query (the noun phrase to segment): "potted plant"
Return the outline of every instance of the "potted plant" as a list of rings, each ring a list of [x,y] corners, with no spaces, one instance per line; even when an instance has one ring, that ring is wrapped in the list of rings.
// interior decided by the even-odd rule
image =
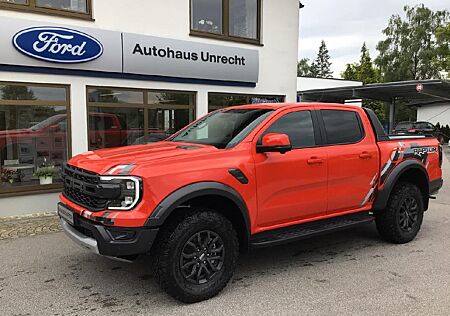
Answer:
[[[48,185],[53,183],[53,177],[57,175],[57,171],[54,165],[50,163],[48,163],[44,158],[44,162],[42,166],[38,168],[34,174],[35,177],[39,178],[40,184],[41,185]]]
[[[16,171],[12,170],[5,169],[1,169],[0,172],[0,176],[2,184],[5,183],[7,183],[12,184],[14,181],[15,176],[16,178]]]

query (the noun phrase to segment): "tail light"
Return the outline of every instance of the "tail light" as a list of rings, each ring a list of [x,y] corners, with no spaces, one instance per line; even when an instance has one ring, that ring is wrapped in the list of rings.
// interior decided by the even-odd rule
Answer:
[[[408,133],[415,133],[416,131],[416,129],[410,129],[409,128]]]

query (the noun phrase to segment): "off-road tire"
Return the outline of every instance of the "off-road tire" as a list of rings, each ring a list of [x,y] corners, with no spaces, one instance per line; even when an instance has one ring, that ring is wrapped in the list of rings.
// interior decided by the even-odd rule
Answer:
[[[187,303],[192,303],[202,301],[210,298],[218,294],[227,284],[233,275],[237,262],[239,250],[239,244],[236,232],[231,222],[219,213],[209,209],[194,209],[185,216],[168,224],[163,230],[158,242],[156,273],[157,279],[162,289],[175,299]],[[199,233],[208,231],[220,237],[224,249],[223,258],[223,263],[220,270],[214,273],[212,277],[203,284],[196,284],[189,280],[184,276],[181,262],[182,254],[188,241]]]
[[[381,237],[387,241],[398,244],[408,243],[414,239],[420,229],[423,220],[424,206],[423,197],[421,192],[417,186],[408,182],[399,182],[393,189],[386,208],[376,214],[376,226]],[[401,209],[404,204],[401,204],[412,200],[416,202],[417,206],[417,217],[415,221],[411,226],[410,231],[407,231],[401,227],[401,214],[405,211]]]

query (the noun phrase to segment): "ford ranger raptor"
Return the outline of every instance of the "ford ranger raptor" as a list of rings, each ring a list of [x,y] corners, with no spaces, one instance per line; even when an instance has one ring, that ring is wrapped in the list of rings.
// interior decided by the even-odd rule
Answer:
[[[90,151],[73,157],[63,169],[64,189],[60,196],[58,211],[64,232],[78,244],[99,255],[129,260],[141,254],[149,254],[155,258],[156,274],[161,288],[178,300],[189,303],[205,300],[218,294],[228,283],[235,269],[239,254],[250,249],[301,241],[306,238],[347,228],[364,223],[374,222],[381,237],[387,241],[399,244],[413,240],[419,231],[431,197],[442,187],[442,148],[435,138],[419,135],[390,136],[386,134],[372,110],[340,104],[300,103],[248,105],[221,109],[204,116],[163,141],[155,143]]]

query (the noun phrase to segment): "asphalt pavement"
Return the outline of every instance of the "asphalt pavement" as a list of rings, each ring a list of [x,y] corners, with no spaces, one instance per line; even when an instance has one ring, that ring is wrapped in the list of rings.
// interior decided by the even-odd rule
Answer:
[[[445,185],[436,200],[432,200],[419,235],[413,242],[403,245],[393,245],[380,240],[373,224],[364,225],[354,229],[278,247],[254,251],[241,257],[236,273],[231,282],[219,296],[201,303],[186,305],[172,299],[159,289],[150,273],[148,257],[131,264],[117,262],[94,255],[78,247],[61,232],[0,241],[0,315],[7,315],[173,315],[394,315],[450,315],[450,164],[445,160]]]

